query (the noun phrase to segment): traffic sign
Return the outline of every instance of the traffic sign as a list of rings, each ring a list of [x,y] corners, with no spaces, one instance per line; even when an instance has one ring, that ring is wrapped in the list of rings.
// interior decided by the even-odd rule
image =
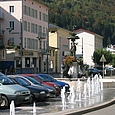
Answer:
[[[106,60],[103,54],[100,60],[100,62],[106,62]]]

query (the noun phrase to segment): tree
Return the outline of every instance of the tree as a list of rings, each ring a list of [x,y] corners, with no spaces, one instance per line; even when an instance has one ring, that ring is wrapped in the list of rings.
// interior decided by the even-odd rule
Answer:
[[[115,55],[111,53],[112,52],[105,50],[107,49],[101,49],[103,48],[99,49],[101,48],[97,49],[96,48],[96,52],[95,50],[93,54],[93,58],[92,58],[94,63],[97,65],[100,65],[98,66],[102,65],[102,62],[100,62],[101,57],[103,54],[106,60],[105,64],[110,64],[115,65],[115,60],[114,62],[115,57],[114,59]]]

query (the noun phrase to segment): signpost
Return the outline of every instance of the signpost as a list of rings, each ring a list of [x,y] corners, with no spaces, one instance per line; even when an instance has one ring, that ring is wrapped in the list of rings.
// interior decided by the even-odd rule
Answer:
[[[106,60],[103,54],[100,60],[100,62],[103,62],[103,79],[104,77],[104,62],[106,62]]]

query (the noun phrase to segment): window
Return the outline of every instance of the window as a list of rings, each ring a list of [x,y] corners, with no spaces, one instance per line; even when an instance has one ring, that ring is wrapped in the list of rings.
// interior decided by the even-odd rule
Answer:
[[[10,25],[10,29],[11,27],[13,31],[14,29],[14,21],[10,21],[9,23]]]
[[[24,6],[24,14],[27,15],[26,6]]]
[[[38,49],[38,41],[37,39],[35,45],[36,43],[36,49]]]
[[[21,61],[19,60],[21,60],[20,56],[18,60],[16,60],[16,65],[17,69],[19,67],[21,67]]]
[[[30,7],[27,7],[27,12],[26,12],[29,17],[30,15]]]
[[[43,42],[43,49],[46,49],[45,45],[46,47],[46,42],[44,40]]]
[[[42,41],[40,41],[39,44],[39,48],[42,49]]]
[[[48,22],[48,15],[46,15],[46,22]]]
[[[41,12],[39,12],[39,20],[41,20]]]
[[[14,45],[14,38],[9,38],[9,43],[10,45]]]
[[[28,32],[30,32],[30,22],[28,22]]]
[[[37,24],[35,24],[34,27],[34,33],[38,34],[37,33]]]
[[[42,26],[39,26],[39,31],[38,29],[39,37],[43,36],[42,35]]]
[[[27,21],[24,21],[24,30],[27,31]]]
[[[31,32],[34,33],[34,23],[31,23]]]
[[[27,48],[30,49],[30,38],[28,38],[27,41]]]
[[[32,17],[34,17],[34,9],[32,9]]]
[[[35,17],[37,20],[38,17],[37,10],[35,10]]]
[[[27,38],[24,38],[24,48],[26,48],[27,40]]]
[[[43,12],[42,16],[44,17],[42,18],[44,22],[45,20],[45,14]]]
[[[29,57],[25,57],[25,67],[30,67],[30,58]]]
[[[30,17],[31,13],[30,11],[31,11],[29,6],[28,9],[28,14]]]
[[[10,13],[14,13],[14,6],[9,6],[9,11]]]
[[[32,49],[35,49],[34,40],[33,38],[31,42],[32,46]]]
[[[30,44],[29,42],[30,46],[30,49],[32,49],[32,39],[30,37]]]

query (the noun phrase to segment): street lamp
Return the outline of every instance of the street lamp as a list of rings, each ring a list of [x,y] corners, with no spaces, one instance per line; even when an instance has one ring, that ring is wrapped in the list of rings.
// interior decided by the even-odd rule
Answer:
[[[11,34],[19,34],[20,36],[21,43],[20,44],[20,59],[21,57],[20,61],[20,65],[21,65],[20,69],[20,73],[22,73],[22,55],[23,51],[22,53],[23,44],[22,33],[23,35],[22,28],[22,20],[20,18],[20,32],[12,32],[13,28],[8,27],[6,28],[9,32]]]

